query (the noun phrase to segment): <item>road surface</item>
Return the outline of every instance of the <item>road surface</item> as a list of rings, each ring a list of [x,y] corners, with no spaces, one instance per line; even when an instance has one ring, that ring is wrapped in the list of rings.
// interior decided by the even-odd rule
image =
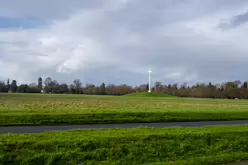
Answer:
[[[119,128],[127,128],[148,127],[160,128],[177,127],[194,127],[215,126],[233,126],[240,125],[244,126],[247,125],[248,127],[248,120],[241,120],[237,121],[211,121],[191,122],[182,122],[162,123],[139,123],[119,124],[100,124],[82,125],[78,125],[58,126],[24,126],[4,127],[0,127],[0,134],[9,133],[39,133],[53,131],[65,131],[83,129],[98,129]]]

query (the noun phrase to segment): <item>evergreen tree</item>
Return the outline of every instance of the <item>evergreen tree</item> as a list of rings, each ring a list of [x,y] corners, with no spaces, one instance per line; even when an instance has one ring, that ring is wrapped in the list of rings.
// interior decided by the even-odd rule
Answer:
[[[246,88],[248,88],[248,82],[244,82],[244,83],[243,87]]]
[[[43,84],[42,86],[43,82],[41,77],[39,77],[38,80],[38,86],[39,90],[42,90],[43,88]]]
[[[12,93],[16,93],[17,91],[17,84],[16,80],[13,80],[10,86],[10,89]]]
[[[100,93],[101,95],[105,95],[106,94],[106,90],[105,83],[102,83],[100,87]]]

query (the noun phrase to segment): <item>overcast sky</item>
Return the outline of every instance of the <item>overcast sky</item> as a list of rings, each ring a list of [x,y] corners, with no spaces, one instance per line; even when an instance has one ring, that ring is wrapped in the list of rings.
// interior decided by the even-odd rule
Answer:
[[[15,79],[22,83],[36,82],[39,76],[45,77],[50,76],[58,81],[70,83],[74,79],[79,78],[84,83],[93,83],[98,84],[102,82],[134,85],[147,83],[148,73],[148,68],[153,69],[153,82],[160,81],[167,84],[176,82],[180,83],[185,82],[191,83],[200,82],[219,82],[239,80],[248,80],[248,0],[242,0],[20,0],[0,0],[0,79],[6,81],[6,78]]]

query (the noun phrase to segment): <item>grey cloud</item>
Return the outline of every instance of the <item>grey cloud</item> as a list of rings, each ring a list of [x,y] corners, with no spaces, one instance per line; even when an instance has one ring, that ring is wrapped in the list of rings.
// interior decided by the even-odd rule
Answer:
[[[78,11],[80,9],[88,9],[98,7],[102,5],[104,1],[100,0],[94,0],[94,2],[91,0],[75,0],[71,1],[67,0],[60,1],[62,0],[41,0],[43,1],[35,0],[21,0],[23,1],[15,0],[0,0],[0,16],[11,17],[30,17],[48,19],[61,18],[66,17],[71,14]]]
[[[150,66],[153,71],[153,81],[161,81],[165,83],[183,82],[214,81],[214,82],[226,80],[247,79],[247,75],[244,70],[248,65],[247,48],[239,48],[242,43],[247,42],[247,35],[236,41],[232,38],[236,36],[241,36],[242,32],[237,31],[225,32],[220,31],[214,28],[217,24],[213,24],[212,20],[221,19],[223,13],[239,11],[247,1],[239,0],[221,0],[217,1],[211,0],[172,0],[168,1],[160,0],[155,1],[145,0],[133,0],[122,6],[117,7],[113,6],[106,9],[102,3],[94,1],[76,1],[72,4],[65,0],[62,5],[56,1],[39,1],[41,9],[34,10],[36,6],[29,0],[29,7],[19,4],[20,8],[16,12],[0,10],[2,15],[16,16],[19,14],[22,16],[30,16],[41,17],[45,19],[59,19],[48,26],[38,28],[37,31],[24,30],[22,33],[14,31],[12,35],[2,32],[0,41],[7,41],[9,45],[1,45],[9,57],[8,62],[19,67],[24,66],[30,69],[23,78],[11,71],[12,77],[17,77],[26,81],[36,81],[37,76],[50,76],[63,82],[71,82],[72,79],[80,78],[85,82],[100,84],[103,80],[107,83],[127,83],[133,85],[147,82],[147,70]],[[67,67],[73,72],[67,73],[60,73],[58,67],[62,67],[67,62]],[[8,7],[14,9],[14,5],[8,4]],[[46,57],[38,57],[41,54]],[[112,1],[108,1],[110,6]],[[68,9],[62,6],[68,6]],[[44,12],[42,9],[47,8]],[[18,49],[19,53],[14,50]],[[33,9],[29,9],[32,5]]]
[[[247,0],[201,0],[203,1],[195,0],[158,0],[154,1],[146,0],[129,0],[126,6],[123,10],[127,15],[131,15],[134,17],[141,16],[143,20],[145,18],[138,12],[142,11],[142,13],[149,12],[160,12],[164,13],[161,17],[167,18],[168,20],[177,19],[181,20],[187,18],[205,15],[224,9],[230,9],[247,4]],[[23,1],[15,0],[0,0],[0,16],[5,17],[30,17],[48,19],[53,19],[67,17],[71,14],[79,11],[93,9],[102,8],[106,3],[109,4],[116,3],[116,1],[126,1],[124,0],[93,0],[72,0],[74,1],[66,0],[51,0],[44,0],[40,1],[36,0],[21,0]],[[151,16],[147,15],[145,16],[149,18]],[[131,14],[126,12],[131,11]],[[130,19],[133,17],[129,17]]]
[[[218,27],[223,28],[221,29],[226,30],[228,29],[237,27],[243,24],[247,23],[248,19],[248,11],[245,12],[241,14],[239,14],[233,17],[229,22],[225,23],[221,23]]]
[[[247,22],[248,20],[248,11],[244,13],[236,16],[235,17],[231,22],[230,24],[232,24],[232,26],[238,26],[242,24]]]

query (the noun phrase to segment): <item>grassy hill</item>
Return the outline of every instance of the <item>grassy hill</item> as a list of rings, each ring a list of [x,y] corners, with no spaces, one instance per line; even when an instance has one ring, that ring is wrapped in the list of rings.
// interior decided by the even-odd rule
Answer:
[[[142,97],[176,97],[174,96],[173,96],[166,94],[153,93],[143,92],[135,92],[137,93],[133,93],[125,95],[126,96]]]

